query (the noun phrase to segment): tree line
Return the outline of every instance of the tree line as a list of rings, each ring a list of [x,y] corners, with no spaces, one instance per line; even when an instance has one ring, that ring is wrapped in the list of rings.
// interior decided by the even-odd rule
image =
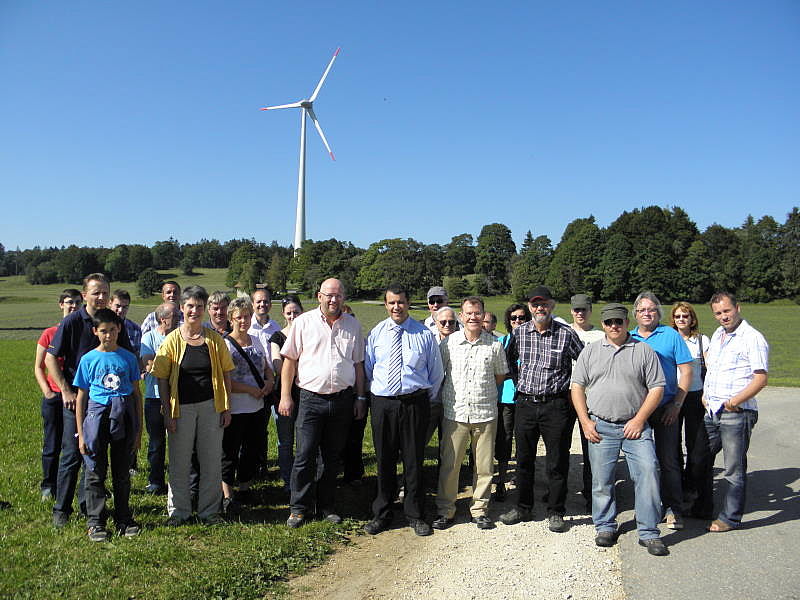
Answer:
[[[681,299],[704,303],[715,289],[734,290],[743,301],[760,302],[787,297],[800,301],[800,213],[795,206],[782,224],[768,215],[756,220],[750,215],[740,227],[728,228],[714,223],[701,232],[682,208],[649,206],[624,212],[606,228],[598,226],[593,215],[572,220],[555,246],[549,237],[528,232],[518,251],[507,226],[498,222],[485,225],[475,239],[469,232],[454,236],[447,244],[425,244],[411,238],[381,239],[364,249],[333,238],[321,241],[308,240],[295,255],[292,247],[242,238],[221,243],[213,239],[183,245],[173,238],[150,246],[121,244],[113,248],[75,246],[6,250],[0,243],[0,275],[24,274],[31,284],[78,283],[86,274],[101,270],[118,282],[136,281],[141,296],[149,295],[161,285],[157,270],[177,269],[189,276],[198,268],[228,268],[226,283],[249,291],[262,282],[275,291],[290,289],[312,293],[324,278],[335,274],[346,286],[352,297],[377,297],[388,284],[396,281],[421,294],[430,286],[444,284],[451,296],[509,294],[521,298],[531,286],[546,283],[556,297],[563,300],[576,293],[588,293],[597,299],[631,301],[640,290],[650,289],[665,301]]]

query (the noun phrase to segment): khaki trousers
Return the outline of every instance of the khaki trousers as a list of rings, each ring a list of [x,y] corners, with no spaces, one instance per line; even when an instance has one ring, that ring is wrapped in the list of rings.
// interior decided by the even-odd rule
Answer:
[[[471,516],[475,518],[486,514],[491,494],[491,484],[493,473],[493,464],[495,437],[497,424],[496,419],[481,423],[463,423],[443,418],[442,437],[440,444],[441,463],[436,503],[438,515],[453,518],[455,514],[455,502],[457,497],[460,466],[463,461],[467,445],[471,442],[475,463],[472,486],[473,495],[470,507]]]

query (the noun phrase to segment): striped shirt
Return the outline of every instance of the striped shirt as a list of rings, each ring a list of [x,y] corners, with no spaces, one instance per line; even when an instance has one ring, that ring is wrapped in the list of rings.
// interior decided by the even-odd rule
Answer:
[[[714,333],[707,350],[707,372],[704,384],[704,396],[711,413],[717,413],[724,403],[742,390],[752,381],[754,371],[768,371],[768,362],[769,346],[763,335],[751,326],[746,320],[742,320],[738,327],[731,333],[727,333],[723,327],[719,327]],[[743,409],[758,410],[757,399],[754,397],[738,406]]]
[[[445,374],[445,379],[442,385],[442,403],[445,418],[462,423],[481,423],[491,421],[497,417],[498,390],[495,376],[507,374],[508,370],[502,344],[491,335],[483,331],[475,342],[468,341],[463,330],[454,333],[441,341],[440,346]]]
[[[549,327],[542,334],[536,329],[534,321],[527,322],[513,330],[507,349],[508,363],[511,367],[512,378],[515,382],[517,391],[530,395],[554,395],[567,393],[569,389],[573,363],[578,357],[584,346],[577,334],[569,325],[552,320]]]

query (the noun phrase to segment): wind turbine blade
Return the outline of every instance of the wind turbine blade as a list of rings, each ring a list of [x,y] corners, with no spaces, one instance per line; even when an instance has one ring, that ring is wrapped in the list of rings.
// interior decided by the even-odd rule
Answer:
[[[259,109],[263,111],[269,110],[289,108],[299,108],[302,104],[299,102],[294,102],[294,103],[272,106]]]
[[[339,46],[334,53],[328,65],[321,78],[314,91],[309,99],[309,102],[314,102],[328,74],[331,69],[333,64],[339,53],[341,48]]]
[[[335,161],[334,155],[328,143],[320,125],[317,119],[315,114],[311,108],[307,109],[309,116],[312,120],[316,129],[318,132],[325,146],[328,151],[331,158]]]

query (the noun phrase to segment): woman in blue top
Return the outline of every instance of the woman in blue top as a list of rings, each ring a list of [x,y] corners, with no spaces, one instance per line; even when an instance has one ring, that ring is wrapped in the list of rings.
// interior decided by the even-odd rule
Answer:
[[[515,402],[514,398],[516,391],[514,383],[511,379],[506,379],[499,390],[498,416],[495,446],[495,456],[498,463],[498,477],[494,496],[496,500],[501,501],[505,499],[506,492],[505,485],[508,463],[511,457],[515,415]],[[505,326],[508,333],[499,340],[507,348],[512,330],[531,319],[530,311],[526,305],[515,303],[508,307],[505,312]]]

